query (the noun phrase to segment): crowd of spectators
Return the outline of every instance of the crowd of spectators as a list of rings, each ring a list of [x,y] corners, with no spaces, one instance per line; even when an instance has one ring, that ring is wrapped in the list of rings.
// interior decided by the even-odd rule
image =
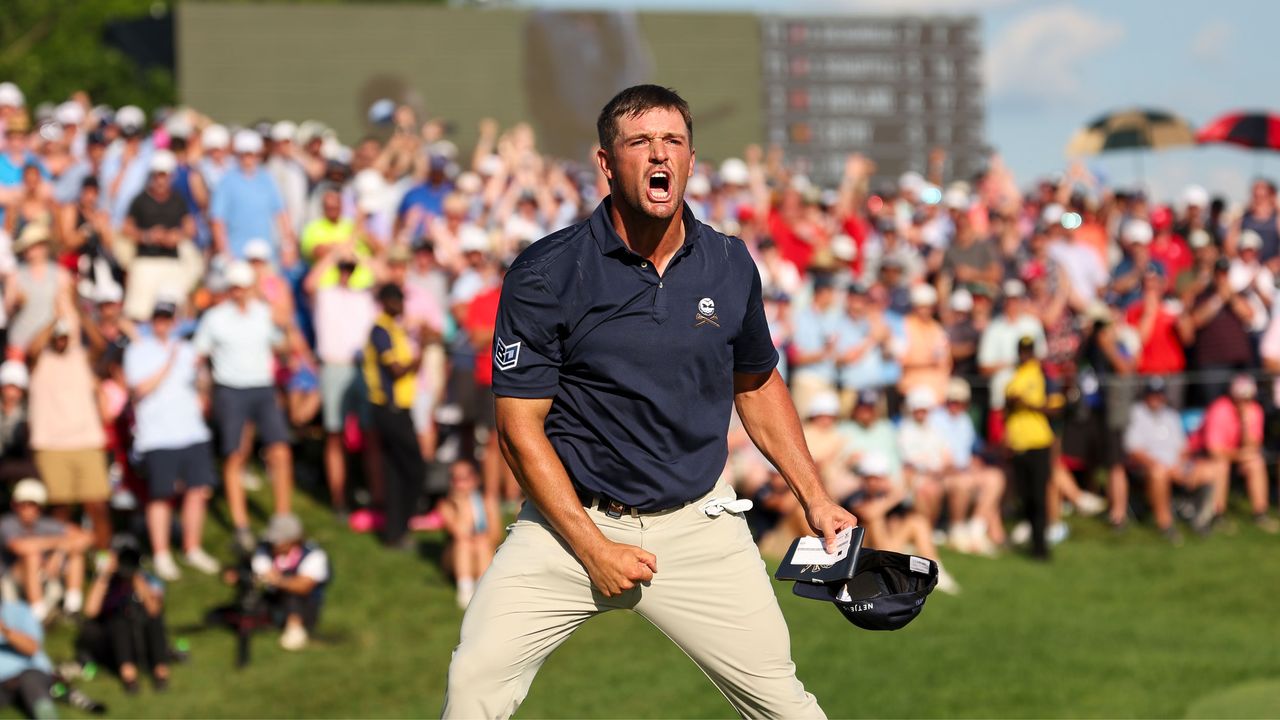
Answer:
[[[155,110],[94,105],[84,93],[31,108],[15,85],[0,82],[0,328],[6,361],[0,368],[0,484],[14,511],[0,521],[8,602],[29,604],[34,619],[85,613],[85,574],[108,579],[90,589],[92,616],[121,588],[138,587],[138,619],[156,655],[164,634],[153,626],[163,596],[129,571],[121,582],[117,533],[134,532],[148,550],[153,578],[174,583],[186,569],[215,575],[231,557],[203,544],[205,509],[220,494],[227,506],[237,544],[285,600],[284,647],[304,647],[330,576],[327,555],[306,541],[291,507],[301,445],[317,445],[324,481],[317,486],[340,521],[402,548],[419,529],[443,529],[449,539],[443,562],[465,606],[521,493],[497,448],[491,390],[494,324],[504,268],[524,247],[589,215],[608,187],[589,159],[561,160],[541,154],[530,126],[481,122],[474,148],[457,148],[445,122],[387,102],[374,105],[366,138],[341,138],[319,122],[276,119],[234,128],[187,107]],[[685,198],[699,219],[743,240],[757,260],[770,327],[815,460],[830,493],[863,519],[872,545],[995,555],[1019,543],[1064,540],[1063,508],[1106,518],[1118,533],[1145,516],[1173,543],[1182,542],[1178,518],[1200,534],[1230,524],[1231,484],[1240,480],[1254,524],[1272,533],[1270,452],[1264,431],[1280,397],[1258,392],[1257,379],[1280,370],[1280,314],[1273,306],[1280,263],[1280,222],[1274,185],[1258,179],[1240,208],[1193,185],[1171,203],[1100,184],[1078,163],[1060,175],[1021,187],[995,154],[976,177],[949,178],[946,154],[932,153],[927,168],[886,181],[869,158],[852,155],[835,187],[821,187],[775,149],[751,146],[738,158],[700,158]],[[1043,530],[1010,522],[1006,392],[1023,352],[1039,359],[1050,385],[1046,407],[1055,432]],[[735,423],[725,472],[741,494],[756,501],[751,520],[762,546],[773,551],[808,528],[785,484]],[[251,525],[248,499],[262,468],[270,483],[272,519],[262,545]],[[137,681],[131,655],[121,678]]]

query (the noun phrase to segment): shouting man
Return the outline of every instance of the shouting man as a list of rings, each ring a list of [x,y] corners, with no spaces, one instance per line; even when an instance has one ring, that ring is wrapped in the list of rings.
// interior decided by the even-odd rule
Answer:
[[[698,222],[684,202],[685,186],[693,171],[692,122],[687,102],[670,89],[645,84],[622,91],[600,112],[598,164],[611,190],[589,220],[536,242],[516,260],[505,279],[495,333],[493,386],[501,449],[529,499],[470,602],[449,673],[444,717],[507,717],[525,696],[540,665],[581,623],[604,611],[629,608],[644,616],[686,651],[742,716],[823,717],[815,699],[796,678],[787,627],[733,490],[717,481],[726,461],[728,424],[735,405],[751,438],[782,474],[806,510],[808,522],[834,548],[836,533],[853,526],[856,519],[827,496],[805,444],[796,412],[780,374],[762,303],[760,278],[744,244]]]

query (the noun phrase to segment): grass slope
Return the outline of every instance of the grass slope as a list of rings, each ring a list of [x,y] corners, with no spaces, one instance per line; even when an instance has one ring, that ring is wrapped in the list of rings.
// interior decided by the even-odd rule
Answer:
[[[1117,539],[1093,521],[1080,520],[1049,566],[1013,557],[996,560],[947,556],[946,562],[965,590],[958,598],[934,594],[921,618],[901,632],[873,634],[850,626],[828,605],[793,597],[785,585],[775,587],[790,625],[798,674],[832,717],[1163,717],[1249,715],[1280,708],[1280,620],[1275,595],[1280,583],[1277,541],[1242,523],[1238,532],[1170,548],[1149,531],[1137,528]],[[193,661],[176,669],[170,692],[124,696],[113,678],[101,676],[83,687],[109,704],[114,717],[431,717],[439,714],[447,666],[461,617],[449,586],[430,557],[439,552],[439,536],[425,536],[421,554],[385,551],[373,539],[338,528],[319,504],[300,496],[300,509],[309,529],[334,558],[336,576],[318,641],[299,655],[282,652],[269,634],[255,639],[251,667],[235,669],[233,639],[228,633],[181,628],[198,624],[205,610],[230,598],[230,589],[190,571],[169,589],[171,628],[192,641]],[[694,665],[670,642],[635,614],[615,612],[590,622],[548,660],[520,712],[522,717],[733,717],[731,709]],[[62,626],[49,639],[56,656],[70,648],[71,630]],[[213,525],[210,548],[226,548],[227,535]]]

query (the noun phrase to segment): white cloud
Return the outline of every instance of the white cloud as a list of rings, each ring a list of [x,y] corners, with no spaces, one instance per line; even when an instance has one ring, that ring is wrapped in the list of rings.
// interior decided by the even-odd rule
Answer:
[[[1067,102],[1077,98],[1084,86],[1080,73],[1080,65],[1086,60],[1117,44],[1124,35],[1124,28],[1116,22],[1106,20],[1070,5],[1061,4],[1043,7],[1025,13],[1010,23],[990,46],[986,56],[987,76],[991,97],[1054,103]]]
[[[970,12],[1015,4],[1020,0],[825,0],[821,2],[805,2],[806,9],[820,8],[828,11],[841,12],[886,12],[896,14],[941,13],[955,14]],[[788,2],[778,4],[791,5],[795,3]]]
[[[1192,38],[1190,48],[1192,55],[1199,60],[1207,62],[1216,62],[1222,60],[1232,36],[1232,26],[1224,20],[1216,19],[1204,25]]]
[[[1012,5],[1020,0],[844,0],[833,4],[844,5],[853,10],[879,10],[900,14],[945,12],[952,13],[968,12]]]

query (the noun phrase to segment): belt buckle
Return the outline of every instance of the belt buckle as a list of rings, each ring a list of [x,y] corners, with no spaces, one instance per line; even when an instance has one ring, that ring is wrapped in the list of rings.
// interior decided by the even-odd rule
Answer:
[[[607,505],[606,512],[607,516],[618,520],[626,510],[626,506],[615,500],[609,500]]]

